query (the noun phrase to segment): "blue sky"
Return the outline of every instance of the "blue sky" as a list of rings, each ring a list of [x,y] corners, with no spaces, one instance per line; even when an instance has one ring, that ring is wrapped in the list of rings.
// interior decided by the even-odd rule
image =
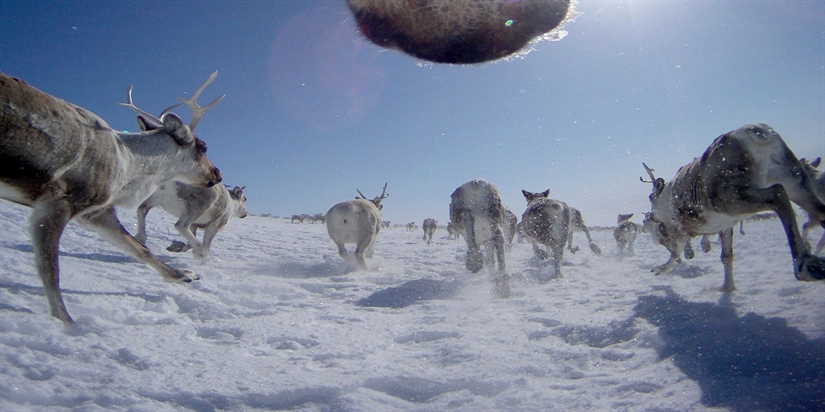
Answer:
[[[649,185],[639,183],[643,160],[668,180],[680,166],[700,155],[715,137],[748,122],[771,123],[799,157],[825,156],[825,1],[580,1],[575,7],[580,14],[564,28],[569,34],[559,42],[539,42],[524,59],[470,66],[432,65],[373,45],[359,36],[343,1],[0,1],[0,70],[49,93],[95,112],[118,130],[135,130],[134,112],[114,104],[124,100],[126,87],[133,83],[135,104],[154,114],[192,92],[216,69],[219,78],[203,93],[202,103],[224,93],[227,97],[202,119],[195,132],[208,143],[210,159],[224,172],[225,184],[246,185],[250,212],[280,215],[323,213],[336,202],[355,196],[357,188],[371,198],[388,182],[389,197],[384,203],[384,219],[401,223],[433,217],[446,224],[450,193],[462,182],[483,177],[498,186],[505,204],[520,215],[526,204],[519,190],[551,190],[551,196],[580,209],[590,225],[613,225],[617,213],[648,211]]]

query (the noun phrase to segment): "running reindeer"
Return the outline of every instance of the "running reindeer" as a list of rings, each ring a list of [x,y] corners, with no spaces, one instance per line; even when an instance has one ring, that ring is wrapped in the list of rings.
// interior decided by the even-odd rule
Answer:
[[[480,272],[486,262],[491,271],[497,261],[498,267],[494,276],[494,291],[500,298],[507,298],[510,294],[510,276],[506,271],[503,228],[504,224],[504,209],[497,188],[481,178],[466,182],[451,194],[450,213],[451,222],[458,233],[463,234],[468,247],[465,264],[466,268],[473,273]],[[484,245],[486,249],[486,260],[480,249]]]
[[[59,283],[59,242],[64,229],[72,219],[92,229],[136,259],[154,268],[166,280],[172,282],[190,282],[201,278],[189,270],[174,269],[157,259],[148,249],[125,230],[116,216],[115,207],[135,207],[150,195],[163,182],[175,180],[210,188],[221,181],[220,171],[205,157],[206,145],[191,133],[202,115],[224,96],[218,98],[204,108],[194,104],[199,94],[217,76],[215,71],[192,97],[193,116],[189,127],[177,116],[169,111],[177,105],[164,110],[158,118],[138,109],[131,101],[131,85],[127,92],[127,101],[124,105],[138,112],[137,120],[142,133],[118,133],[98,116],[82,108],[42,92],[19,79],[0,74],[0,198],[33,208],[30,224],[36,266],[52,315],[67,324],[74,323],[64,304]]]
[[[652,169],[643,164],[650,178],[653,188],[649,197],[651,204],[650,220],[656,225],[656,230],[671,255],[666,263],[653,269],[656,275],[671,270],[691,236],[719,233],[722,245],[721,260],[724,266],[724,280],[721,290],[728,292],[735,290],[733,275],[733,225],[758,212],[770,210],[778,214],[784,228],[792,257],[794,275],[799,280],[808,281],[825,279],[825,260],[812,255],[799,232],[791,201],[800,206],[825,227],[825,203],[817,197],[811,177],[777,132],[765,124],[749,124],[720,136],[713,142],[701,157],[682,167],[670,182],[655,177]]]
[[[569,206],[564,202],[548,198],[550,189],[540,193],[534,193],[521,190],[528,203],[527,207],[522,216],[522,230],[533,246],[534,254],[537,259],[544,260],[549,257],[548,250],[552,253],[554,261],[554,277],[562,277],[561,271],[564,249],[570,233],[571,212]],[[540,245],[545,246],[547,250],[542,249]]]
[[[168,182],[163,184],[147,199],[137,208],[138,231],[134,238],[146,245],[146,216],[152,208],[159,206],[172,215],[179,218],[174,227],[184,238],[186,242],[175,242],[166,249],[173,252],[183,252],[192,247],[195,260],[199,263],[204,263],[208,258],[212,241],[219,231],[227,224],[231,217],[244,218],[248,215],[243,187],[235,186],[231,191],[222,185],[216,185],[210,188],[206,188],[179,182]],[[196,235],[197,229],[204,229],[203,242],[198,241]]]
[[[630,213],[631,214],[619,214],[617,218],[617,226],[614,232],[614,238],[617,243],[619,254],[624,254],[626,249],[628,254],[633,254],[633,245],[639,230],[638,225],[630,220],[634,214]]]
[[[423,239],[428,244],[432,243],[432,238],[437,226],[437,221],[432,218],[427,218],[423,221],[422,225],[424,233]]]
[[[348,253],[345,247],[345,243],[356,243],[354,254],[359,270],[367,270],[365,259],[373,256],[375,239],[382,226],[382,200],[389,196],[386,192],[387,184],[385,183],[381,196],[369,200],[358,190],[359,197],[340,202],[331,207],[324,217],[329,236],[337,246],[339,254],[343,259],[347,259]]]

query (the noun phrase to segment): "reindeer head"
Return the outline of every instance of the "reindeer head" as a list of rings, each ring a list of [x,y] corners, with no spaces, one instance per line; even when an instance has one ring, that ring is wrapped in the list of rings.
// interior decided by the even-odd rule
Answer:
[[[370,200],[379,210],[382,210],[383,206],[381,205],[381,201],[387,197],[389,196],[386,192],[387,184],[386,182],[383,188],[381,196],[373,198],[374,199]],[[362,199],[369,200],[359,191],[361,190],[356,189],[358,193],[361,196],[357,196],[356,199]]]
[[[248,214],[248,210],[246,204],[246,198],[243,191],[246,187],[240,187],[236,186],[230,190],[229,190],[230,198],[235,201],[236,201],[239,207],[235,214],[236,217],[241,218],[245,218]],[[229,188],[227,185],[227,190]]]
[[[635,213],[632,213],[628,214],[619,214],[617,218],[617,224],[620,224],[631,219],[634,214]]]
[[[204,113],[222,99],[223,95],[202,107],[197,104],[196,100],[203,91],[217,77],[217,70],[197,90],[189,100],[179,99],[182,102],[169,107],[163,110],[158,118],[134,105],[132,97],[133,84],[127,90],[127,102],[119,104],[130,108],[138,113],[137,119],[138,125],[141,131],[167,135],[179,146],[179,164],[192,164],[191,168],[184,170],[179,170],[175,178],[183,182],[209,187],[213,186],[222,180],[220,170],[209,161],[205,154],[207,150],[206,144],[194,135],[193,130]],[[185,103],[193,112],[192,118],[188,126],[183,123],[180,117],[169,111]]]
[[[640,181],[653,184],[653,190],[649,197],[650,201],[652,202],[659,197],[664,189],[666,184],[664,179],[660,178],[655,178],[653,173],[654,169],[649,168],[644,162],[643,165],[645,169],[651,180],[644,180],[641,176]]]
[[[528,205],[537,199],[548,198],[549,194],[549,189],[548,189],[543,192],[537,193],[535,193],[529,192],[525,190],[522,190],[522,193],[528,203]]]

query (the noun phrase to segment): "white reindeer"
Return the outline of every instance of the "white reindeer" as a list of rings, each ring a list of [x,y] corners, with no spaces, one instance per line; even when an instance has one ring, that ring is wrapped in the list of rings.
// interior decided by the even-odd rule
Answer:
[[[614,239],[616,240],[619,251],[619,254],[623,254],[626,249],[628,254],[633,254],[633,246],[639,229],[638,225],[630,220],[634,214],[630,213],[631,214],[619,214],[617,218],[617,226],[614,230]]]
[[[550,189],[540,193],[534,193],[523,190],[521,191],[528,203],[527,207],[522,216],[522,229],[527,239],[531,241],[536,259],[544,260],[549,257],[548,250],[553,254],[555,277],[562,277],[561,271],[564,249],[567,242],[570,230],[571,214],[570,207],[564,202],[548,198]],[[547,251],[542,249],[540,245],[546,246]]]
[[[345,243],[356,243],[356,248],[353,254],[361,271],[367,269],[364,257],[370,258],[373,256],[375,239],[382,226],[382,200],[389,196],[386,192],[387,184],[385,183],[381,196],[369,200],[358,190],[360,197],[340,202],[331,207],[324,217],[329,236],[337,246],[339,254],[343,259],[347,259],[348,253],[345,247]]]
[[[128,88],[126,105],[139,113],[137,119],[142,133],[119,133],[111,129],[105,121],[89,111],[40,91],[19,79],[0,74],[0,198],[33,208],[30,225],[36,265],[52,315],[67,324],[74,323],[63,302],[59,281],[59,244],[61,235],[67,224],[72,219],[92,229],[136,259],[151,266],[169,282],[190,282],[201,278],[191,271],[172,268],[159,260],[142,244],[125,230],[116,216],[115,207],[135,207],[145,199],[163,182],[173,180],[209,187],[221,182],[220,171],[205,157],[206,145],[192,134],[192,130],[206,110],[219,101],[222,96],[205,107],[197,106],[194,102],[203,90],[217,76],[216,71],[190,99],[194,112],[190,126],[184,125],[178,116],[169,112],[174,106],[167,109],[157,118],[135,107],[131,98],[132,86]]]
[[[510,294],[510,276],[506,270],[505,259],[503,228],[504,222],[504,211],[498,191],[493,185],[483,179],[477,179],[466,182],[451,194],[450,213],[451,222],[458,232],[463,234],[468,248],[465,263],[468,270],[473,273],[479,272],[483,267],[486,261],[491,270],[498,261],[498,267],[494,275],[494,291],[500,298],[507,298]],[[486,260],[479,247],[483,245],[486,249]]]
[[[227,224],[231,217],[245,218],[248,213],[243,187],[235,186],[230,192],[224,185],[216,185],[210,188],[206,188],[178,182],[169,182],[162,185],[147,199],[137,208],[138,233],[134,237],[142,243],[146,245],[146,238],[145,223],[148,212],[153,208],[159,206],[172,215],[179,218],[175,225],[176,230],[186,239],[186,243],[173,243],[167,250],[177,252],[182,252],[192,248],[195,260],[203,264],[208,258],[212,241],[219,231]],[[197,229],[204,229],[203,242],[198,241],[196,234]]]
[[[825,260],[812,255],[799,232],[791,201],[803,208],[825,226],[825,203],[816,196],[812,178],[778,133],[766,124],[750,124],[719,136],[701,157],[682,167],[670,182],[654,177],[652,169],[644,165],[653,184],[650,220],[657,226],[655,230],[671,254],[670,259],[664,264],[652,270],[657,274],[671,270],[690,236],[719,233],[722,245],[721,259],[724,266],[724,280],[721,290],[727,292],[735,290],[733,278],[733,226],[742,220],[761,211],[772,210],[778,214],[786,233],[793,263],[794,276],[799,280],[808,281],[825,279]]]
[[[437,221],[432,218],[427,218],[423,221],[422,225],[424,233],[423,239],[428,244],[432,243],[432,238],[437,226]]]
[[[821,159],[819,157],[812,161],[808,161],[804,159],[800,159],[808,174],[812,177],[814,181],[813,185],[817,195],[821,200],[825,201],[825,173],[819,171],[817,168],[820,163]],[[818,224],[816,217],[809,213],[807,222],[803,224],[803,229],[802,236],[808,248],[811,249],[808,237],[810,229],[817,226]],[[824,250],[825,252],[825,234],[824,232],[815,249],[815,254],[820,256]]]

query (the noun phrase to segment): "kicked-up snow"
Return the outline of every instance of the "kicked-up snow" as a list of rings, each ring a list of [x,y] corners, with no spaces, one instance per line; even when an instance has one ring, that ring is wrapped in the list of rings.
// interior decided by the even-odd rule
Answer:
[[[68,328],[50,315],[34,265],[27,225],[30,210],[0,201],[0,411],[157,411],[161,410],[226,411],[290,410],[311,411],[540,411],[825,410],[825,284],[795,281],[785,236],[778,219],[745,223],[746,235],[734,234],[734,274],[738,290],[728,295],[717,291],[723,282],[718,242],[711,252],[683,262],[670,273],[655,277],[649,270],[667,260],[668,252],[640,233],[632,256],[620,257],[611,231],[593,230],[594,241],[604,252],[596,256],[584,247],[576,254],[565,251],[561,278],[553,277],[553,262],[536,262],[529,245],[516,243],[507,254],[507,267],[512,276],[512,296],[505,300],[494,298],[490,273],[470,274],[464,267],[465,243],[448,240],[445,228],[437,228],[432,245],[422,240],[423,232],[397,228],[383,229],[375,242],[375,257],[367,262],[369,271],[357,272],[355,262],[343,262],[322,224],[292,224],[288,220],[255,216],[231,221],[215,239],[208,264],[197,267],[191,253],[175,254],[164,250],[172,240],[179,240],[171,216],[159,211],[148,215],[149,248],[173,266],[195,269],[204,279],[187,285],[165,283],[154,270],[129,258],[94,233],[71,223],[61,239],[61,283],[68,310],[78,323]],[[119,211],[128,230],[135,230],[134,210]],[[815,241],[822,233],[820,228],[810,234]]]

